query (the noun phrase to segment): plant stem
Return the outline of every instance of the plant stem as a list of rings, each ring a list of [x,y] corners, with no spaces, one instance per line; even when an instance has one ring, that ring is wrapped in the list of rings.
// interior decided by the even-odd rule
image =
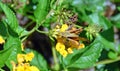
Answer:
[[[21,36],[20,37],[20,38],[24,36],[26,36],[22,39],[22,43],[25,39],[26,40],[27,37],[35,31],[35,28],[34,28],[30,31],[28,31],[30,32],[25,34]]]
[[[0,71],[6,71],[4,70],[0,68]]]
[[[95,66],[97,66],[101,64],[109,64],[120,60],[120,56],[117,57],[117,58],[113,60],[114,59],[107,59],[99,62],[94,65]]]
[[[54,47],[52,47],[52,50],[54,62],[55,66],[54,64],[54,69],[57,71],[59,70],[59,65],[57,60],[56,51]]]
[[[61,62],[64,69],[64,71],[68,71],[64,64],[63,59],[62,55],[61,57],[60,55],[60,62]]]
[[[41,30],[36,29],[37,32],[45,34],[49,34],[49,32],[43,31],[39,31]]]
[[[35,22],[33,21],[31,21],[31,22],[27,24],[24,28],[27,28]]]

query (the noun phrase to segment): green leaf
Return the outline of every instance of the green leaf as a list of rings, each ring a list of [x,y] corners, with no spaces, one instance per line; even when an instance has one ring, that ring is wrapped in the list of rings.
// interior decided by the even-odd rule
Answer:
[[[109,28],[109,29],[104,31],[99,34],[107,40],[111,42],[114,42],[114,27],[113,27]]]
[[[78,8],[76,9],[80,11],[84,10],[88,10],[94,12],[99,12],[104,10],[104,6],[103,3],[104,5],[104,0],[93,0],[95,1],[87,0],[72,0],[72,1],[71,5],[76,8]]]
[[[101,36],[100,36],[98,37],[102,44],[104,45],[105,49],[108,49],[106,50],[111,49],[115,51],[114,45],[115,47],[114,43],[107,40],[103,37]]]
[[[8,7],[0,1],[0,6],[4,12],[7,18],[5,25],[6,24],[7,24],[11,27],[9,28],[13,28],[11,29],[18,33],[19,36],[27,32],[26,31],[26,30],[19,26],[17,19],[13,11]]]
[[[32,3],[37,3],[38,0],[32,0]]]
[[[5,63],[10,69],[12,69],[11,61],[15,61],[16,62],[17,57],[16,57],[19,52],[20,54],[21,50],[21,42],[19,38],[20,37],[15,37],[9,36],[6,43],[4,45],[5,50],[6,49],[13,48],[9,54],[8,53],[9,57],[7,57],[7,61],[6,59]]]
[[[18,29],[17,33],[18,32],[19,32],[18,35],[21,36],[26,35],[24,34],[30,33],[28,31],[23,28],[19,26]]]
[[[120,12],[120,6],[119,6],[117,8]]]
[[[25,52],[27,53],[32,51],[33,52],[35,56],[34,57],[30,63],[31,65],[36,66],[38,67],[40,71],[48,71],[47,62],[46,61],[41,54],[34,50],[28,49],[26,49]]]
[[[118,52],[120,55],[120,43],[118,46]]]
[[[69,58],[69,59],[68,61],[68,57],[64,59],[65,61],[64,60],[65,64],[65,67],[70,68],[80,68],[80,69],[92,67],[99,57],[103,47],[103,45],[96,39],[94,42],[83,50],[78,52],[78,53]]]
[[[112,59],[116,59],[118,55],[116,52],[110,51],[109,50],[108,57]]]
[[[115,48],[114,40],[114,34],[113,27],[109,28],[109,29],[104,31],[100,33],[101,34],[97,36],[98,40],[103,44],[105,49],[107,50],[112,49],[114,52],[115,50],[114,46]]]
[[[5,25],[4,22],[0,22],[0,35],[4,36],[5,38],[7,35],[7,30]]]
[[[117,3],[118,2],[119,4],[120,0],[109,0],[112,2]]]
[[[111,20],[117,28],[120,28],[120,13],[110,18]]]
[[[6,20],[11,28],[16,31],[18,27],[18,22],[15,15],[12,10],[0,1],[0,6],[4,12],[7,18],[7,20]]]
[[[115,25],[117,28],[120,28],[120,22],[116,22]]]
[[[3,67],[6,61],[9,57],[14,48],[15,47],[10,47],[12,48],[9,48],[5,50],[1,50],[0,53],[0,68]]]
[[[116,21],[120,22],[120,13],[116,15],[111,17],[110,19],[113,21],[118,22]]]
[[[90,15],[89,14],[89,18],[90,18],[92,22],[90,22],[94,24],[98,24],[98,25],[103,27],[104,30],[106,30],[112,27],[112,25],[110,21],[106,18],[104,16],[97,14],[99,13],[94,13]]]
[[[29,8],[25,8],[28,7],[27,0],[21,0],[18,2],[22,4],[23,5],[18,8],[17,9],[17,13],[21,13],[19,14],[25,15],[26,14],[26,10],[27,12]]]
[[[12,29],[11,28],[9,25],[5,25],[8,27],[6,29],[8,34],[7,37],[7,39],[3,47],[5,49],[3,50],[12,49],[9,53],[4,53],[8,55],[9,55],[5,61],[5,63],[8,67],[8,69],[9,67],[11,71],[12,70],[12,66],[11,61],[15,61],[16,63],[16,58],[17,54],[21,52],[21,42],[17,33]],[[4,60],[3,61],[4,63]]]
[[[17,53],[19,53],[21,50],[21,43],[19,39],[19,38],[10,37],[6,40],[8,41],[4,44],[4,48],[6,49],[0,51],[0,67],[2,67],[6,64],[10,69],[11,70],[12,70],[12,66],[11,61],[16,61],[16,57]]]
[[[35,9],[34,14],[34,15],[36,19],[36,21],[38,25],[39,26],[44,19],[45,19],[48,12],[49,0],[38,0],[37,8]]]

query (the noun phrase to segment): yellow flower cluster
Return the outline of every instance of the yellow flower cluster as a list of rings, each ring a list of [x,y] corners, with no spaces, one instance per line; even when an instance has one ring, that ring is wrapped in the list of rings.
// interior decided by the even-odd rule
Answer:
[[[73,46],[68,47],[65,43],[59,42],[57,42],[56,46],[56,50],[64,57],[65,57],[69,54],[73,53],[73,48],[75,48],[80,49],[85,47],[86,46],[82,43],[78,45],[75,47],[74,46],[72,47]]]
[[[62,36],[70,31],[67,31],[68,27],[68,25],[67,24],[63,24],[59,30],[60,31],[56,31],[58,32],[57,36],[57,40],[56,49],[63,57],[65,57],[69,54],[73,53],[73,48],[75,48],[80,49],[85,47],[85,46],[82,42],[80,45],[79,41],[72,39],[69,38],[64,36]],[[69,35],[73,34],[74,33],[69,33]],[[58,35],[61,34],[63,35]]]
[[[40,71],[36,66],[32,66],[29,64],[30,63],[28,62],[32,60],[34,56],[33,52],[31,52],[27,54],[18,54],[17,57],[18,64],[14,64],[16,63],[12,62],[13,67],[13,71]]]
[[[68,29],[68,25],[67,24],[63,24],[61,28],[60,27],[60,32],[64,32]]]
[[[5,41],[2,37],[1,35],[0,38],[0,44],[6,43],[5,42]]]

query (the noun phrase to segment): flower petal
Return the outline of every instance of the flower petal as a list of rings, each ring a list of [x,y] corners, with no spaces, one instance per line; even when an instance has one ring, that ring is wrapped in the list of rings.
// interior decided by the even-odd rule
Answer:
[[[0,44],[6,43],[5,42],[5,41],[2,37],[1,35],[0,38]]]
[[[60,30],[60,32],[63,32],[68,29],[68,25],[67,24],[63,24]]]

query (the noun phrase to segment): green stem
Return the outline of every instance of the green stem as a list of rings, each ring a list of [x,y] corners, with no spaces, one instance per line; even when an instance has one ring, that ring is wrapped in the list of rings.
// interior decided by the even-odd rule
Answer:
[[[59,64],[57,60],[57,58],[56,51],[54,47],[52,47],[52,51],[54,62],[55,66],[54,64],[54,69],[57,71],[59,71]]]
[[[95,66],[97,66],[101,64],[108,64],[118,61],[120,61],[120,56],[117,57],[117,58],[113,60],[114,59],[107,59],[99,62],[94,65]]]
[[[4,70],[0,68],[0,71],[6,71]]]
[[[24,37],[21,41],[23,42],[27,39],[28,35]]]
[[[65,65],[63,61],[63,57],[61,55],[60,58],[62,65],[64,69],[64,71],[68,71],[68,70],[65,66]]]
[[[27,33],[21,36],[20,36],[20,38],[24,37],[22,40],[22,42],[27,39],[27,37],[35,31],[35,28],[33,28],[31,31],[29,31],[29,33]],[[25,37],[24,36],[25,36]]]
[[[64,69],[64,71],[68,71],[68,69]]]
[[[31,21],[31,22],[27,24],[24,28],[27,28],[35,22],[33,21]]]
[[[37,32],[45,34],[49,34],[49,32],[41,31],[37,29],[36,30]]]
[[[58,59],[56,54],[56,50],[54,46],[55,46],[55,40],[51,37],[49,36],[51,41],[52,47],[52,52],[54,64],[52,68],[56,71],[59,71],[59,66]]]

